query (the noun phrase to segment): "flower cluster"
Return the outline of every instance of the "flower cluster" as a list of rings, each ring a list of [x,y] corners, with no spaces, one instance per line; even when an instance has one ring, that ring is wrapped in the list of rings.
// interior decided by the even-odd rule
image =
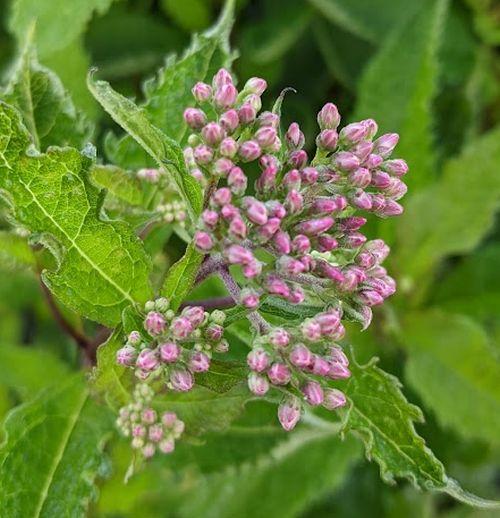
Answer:
[[[345,405],[346,397],[340,390],[329,387],[329,380],[347,379],[350,375],[348,359],[336,342],[344,336],[345,330],[341,322],[341,310],[333,309],[319,314],[303,322],[299,329],[274,328],[254,341],[252,350],[246,358],[251,371],[248,378],[249,389],[257,396],[264,396],[272,386],[284,388],[289,395],[285,396],[278,410],[278,416],[284,430],[291,430],[301,418],[302,400],[312,407],[321,405],[330,411]],[[300,400],[295,394],[302,396]]]
[[[381,265],[390,250],[381,240],[368,241],[361,229],[369,213],[384,217],[401,214],[403,208],[397,201],[406,193],[406,186],[401,178],[409,169],[402,159],[389,159],[398,141],[398,134],[385,134],[374,140],[378,125],[371,119],[349,124],[339,131],[340,116],[335,104],[327,103],[318,114],[319,133],[316,139],[316,151],[312,161],[304,149],[305,137],[297,123],[292,123],[280,138],[280,116],[271,112],[258,113],[261,107],[260,96],[267,86],[263,79],[251,78],[238,93],[229,73],[223,69],[215,75],[212,85],[197,83],[192,92],[200,107],[186,109],[183,116],[192,130],[185,153],[186,162],[193,175],[205,183],[211,179],[222,179],[223,183],[210,196],[209,205],[202,214],[195,237],[196,247],[206,253],[221,252],[228,264],[241,266],[246,282],[241,303],[250,309],[257,308],[261,294],[269,294],[299,305],[307,298],[343,306],[345,315],[355,315],[367,326],[371,319],[371,307],[380,304],[395,291],[395,282]],[[261,170],[251,194],[243,164],[258,161]],[[259,255],[258,249],[268,253]]]
[[[224,330],[222,326],[225,316],[223,312],[216,310],[209,314],[200,306],[189,306],[183,309],[179,315],[170,309],[169,300],[161,298],[146,303],[145,310],[144,328],[149,336],[145,340],[139,331],[132,331],[129,335],[125,346],[117,351],[117,363],[134,369],[137,377],[141,380],[163,378],[168,388],[180,392],[190,391],[194,384],[194,374],[204,372],[209,369],[213,352],[227,352],[229,346],[227,341],[223,338]]]
[[[156,211],[161,214],[163,220],[167,223],[175,223],[179,224],[184,229],[186,222],[186,210],[185,203],[179,200],[174,200],[174,201],[161,204],[157,205]]]
[[[132,448],[141,452],[145,458],[150,458],[158,451],[165,454],[173,452],[175,445],[175,440],[179,438],[184,430],[184,423],[172,412],[164,412],[161,416],[150,406],[155,392],[146,384],[141,383],[135,387],[133,402],[121,408],[117,422],[117,426],[124,436],[132,438],[131,443]]]

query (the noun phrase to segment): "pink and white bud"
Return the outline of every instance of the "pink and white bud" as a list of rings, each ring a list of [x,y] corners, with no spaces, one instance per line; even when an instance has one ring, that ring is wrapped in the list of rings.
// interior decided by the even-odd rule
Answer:
[[[372,179],[372,175],[368,169],[363,167],[361,167],[349,173],[348,180],[354,187],[365,188],[369,186]]]
[[[247,354],[247,363],[249,367],[252,371],[258,372],[262,372],[267,369],[270,363],[270,358],[268,354],[264,350],[259,348],[255,348]]]
[[[185,121],[190,128],[195,130],[200,129],[206,124],[207,118],[205,114],[202,110],[194,108],[188,108],[184,111],[183,116]]]
[[[162,415],[161,419],[162,423],[165,427],[169,429],[173,428],[177,420],[177,415],[173,412],[164,412]]]
[[[305,269],[303,264],[299,261],[287,255],[282,255],[278,260],[276,264],[278,271],[288,276],[294,276],[304,272]]]
[[[372,211],[378,214],[380,214],[384,209],[386,205],[386,198],[381,194],[371,194],[372,207]]]
[[[202,306],[187,306],[182,310],[181,316],[186,318],[192,323],[193,327],[197,327],[201,325],[205,320],[205,312]]]
[[[358,157],[362,163],[366,161],[373,149],[373,143],[369,141],[363,140],[349,150]]]
[[[258,230],[258,234],[261,241],[265,242],[270,240],[278,230],[280,228],[281,220],[278,218],[269,218],[267,223],[261,226]]]
[[[360,167],[360,161],[358,157],[352,153],[345,151],[340,151],[334,156],[333,160],[333,164],[338,168],[343,171],[350,172]]]
[[[365,250],[369,252],[375,256],[379,264],[383,262],[388,256],[390,252],[390,247],[381,239],[375,239],[367,242],[365,246]]]
[[[239,108],[238,113],[239,120],[243,125],[249,124],[255,121],[257,113],[256,109],[249,103],[245,103]]]
[[[277,385],[284,385],[288,384],[291,378],[291,373],[287,365],[283,363],[277,362],[271,365],[267,372],[268,377],[272,384]]]
[[[207,209],[203,211],[202,216],[202,220],[205,226],[208,228],[212,230],[216,227],[219,217],[218,213],[213,210]]]
[[[318,135],[316,139],[316,143],[317,147],[326,151],[333,151],[336,149],[338,142],[338,136],[337,132],[333,129],[326,129],[321,131]]]
[[[305,138],[303,133],[300,129],[300,126],[296,122],[292,122],[285,134],[285,139],[288,149],[295,150],[302,149],[305,143]]]
[[[150,427],[148,433],[149,440],[156,443],[160,441],[163,437],[164,433],[164,431],[161,425],[157,424]]]
[[[365,235],[359,232],[350,232],[344,236],[343,241],[342,239],[342,244],[344,248],[349,248],[354,249],[359,247],[366,243],[367,239]]]
[[[400,177],[404,176],[408,171],[408,165],[404,160],[400,159],[389,160],[384,162],[383,167],[385,171],[395,176]]]
[[[213,147],[217,146],[225,137],[225,132],[221,125],[215,122],[209,122],[202,128],[201,133],[202,137],[207,144]]]
[[[133,346],[129,345],[125,345],[125,346],[118,350],[116,354],[116,360],[118,364],[126,366],[131,366],[134,364],[137,357],[137,351]]]
[[[212,168],[212,172],[215,176],[226,177],[234,166],[233,162],[228,158],[223,157],[216,160],[213,164]]]
[[[393,200],[398,200],[403,197],[406,193],[408,189],[406,184],[397,177],[392,177],[391,180],[390,185],[385,189],[384,193]]]
[[[332,227],[334,223],[334,219],[328,216],[326,217],[308,220],[296,226],[298,232],[308,235],[312,236],[316,236],[327,231]]]
[[[241,159],[245,162],[249,162],[255,160],[260,156],[262,152],[261,148],[257,142],[252,140],[241,143],[239,148],[238,153]]]
[[[371,169],[375,169],[380,166],[383,162],[384,160],[381,156],[377,154],[372,153],[364,160],[363,165],[367,168],[371,170]]]
[[[382,216],[397,216],[403,213],[403,208],[400,204],[393,200],[389,199],[387,199],[384,207],[381,211]]]
[[[222,68],[218,70],[218,71],[214,76],[213,78],[212,85],[214,89],[219,88],[224,85],[227,84],[233,84],[233,80],[231,75],[229,71],[223,68]]]
[[[235,104],[238,93],[236,87],[232,84],[224,84],[217,88],[214,93],[213,100],[215,106],[219,109],[226,110],[231,107]]]
[[[384,300],[383,296],[378,292],[374,290],[363,290],[358,293],[357,299],[358,297],[359,302],[370,307],[382,304]]]
[[[238,128],[240,120],[239,119],[238,112],[234,109],[230,109],[222,114],[219,119],[219,123],[223,129],[229,133],[232,133]]]
[[[230,189],[226,187],[223,187],[218,189],[213,193],[211,198],[211,202],[222,207],[230,203],[232,199],[232,195]]]
[[[195,160],[198,165],[206,165],[210,163],[213,159],[213,150],[208,146],[203,144],[199,144],[194,150],[194,156]]]
[[[332,334],[337,328],[340,323],[341,319],[341,314],[340,310],[336,309],[332,309],[328,311],[317,315],[316,314],[315,320],[321,327],[322,334],[327,336]]]
[[[318,251],[322,253],[331,251],[337,248],[338,248],[338,241],[333,237],[326,234],[322,235],[317,238],[317,247]]]
[[[159,361],[156,353],[154,350],[146,348],[142,350],[137,358],[136,363],[136,367],[146,372],[150,372],[156,369],[159,365]]]
[[[236,141],[231,137],[226,137],[220,144],[219,149],[219,153],[223,156],[229,158],[233,158],[237,153],[238,149],[238,145]]]
[[[285,329],[281,328],[276,328],[271,331],[268,337],[270,343],[276,347],[284,348],[289,344],[290,340],[290,335]]]
[[[257,142],[262,148],[267,148],[273,144],[277,136],[276,130],[272,127],[268,126],[264,126],[257,130],[254,135],[254,138]]]
[[[266,280],[265,287],[268,293],[274,295],[280,296],[286,298],[289,296],[290,292],[289,288],[285,281],[274,275],[270,275]]]
[[[333,281],[338,284],[341,284],[344,280],[344,276],[340,268],[331,264],[324,260],[319,260],[316,262],[316,266],[315,270],[321,275]]]
[[[130,332],[127,338],[127,343],[132,346],[136,346],[140,344],[142,340],[142,339],[141,335],[139,331],[133,331],[131,332]]]
[[[260,127],[266,126],[270,126],[276,128],[278,127],[280,120],[279,116],[277,114],[267,111],[260,113],[258,120],[258,123]]]
[[[186,369],[182,368],[176,368],[171,371],[170,377],[170,383],[174,391],[185,392],[191,390],[194,384],[194,379],[190,371]]]
[[[318,180],[319,178],[319,174],[318,170],[312,167],[305,167],[301,172],[301,179],[303,183],[307,185],[311,185],[315,184]]]
[[[214,245],[213,239],[207,232],[201,231],[196,231],[194,237],[194,243],[197,248],[202,251],[208,251],[212,249]]]
[[[165,363],[175,363],[178,359],[180,355],[181,351],[179,346],[174,342],[166,342],[161,344],[159,348],[160,356],[161,361]]]
[[[327,129],[336,129],[340,122],[340,115],[336,106],[332,103],[326,103],[323,107],[318,114],[317,119],[319,125],[322,130]]]
[[[269,390],[269,383],[266,377],[260,375],[255,372],[251,372],[248,376],[248,388],[254,395],[258,396],[262,396],[266,394]]]
[[[232,192],[236,195],[240,196],[246,191],[247,187],[247,178],[245,174],[241,168],[237,167],[233,167],[229,173],[228,178],[228,184]]]
[[[193,372],[197,372],[199,373],[208,371],[210,366],[210,358],[206,354],[202,352],[197,351],[194,352],[189,360],[189,369]]]
[[[288,193],[285,199],[285,205],[291,214],[299,213],[303,209],[304,203],[302,194],[298,191],[292,188]]]
[[[313,319],[308,319],[301,324],[300,329],[303,337],[308,340],[314,342],[319,340],[322,336],[321,332],[321,328],[320,324]]]
[[[387,173],[383,171],[377,170],[372,173],[371,185],[379,189],[385,189],[390,186],[391,182],[391,176]]]
[[[300,172],[296,169],[292,169],[285,174],[282,181],[282,185],[289,190],[296,190],[300,189],[301,183],[301,179]]]
[[[276,187],[276,178],[278,170],[276,167],[272,166],[266,168],[265,168],[258,179],[255,184],[256,189],[258,192],[265,193]]]
[[[302,391],[307,402],[309,404],[312,406],[317,406],[321,404],[324,399],[324,395],[322,387],[319,383],[314,381],[311,381],[306,383],[302,389]]]
[[[142,411],[141,416],[141,420],[143,424],[152,424],[156,421],[157,417],[157,414],[155,410],[151,408],[147,408]]]
[[[175,442],[173,439],[169,438],[170,439],[165,439],[160,442],[158,446],[159,450],[164,454],[168,454],[173,452],[175,448]]]
[[[339,141],[345,146],[351,146],[358,143],[368,136],[368,128],[361,122],[356,122],[346,125],[340,132],[339,137]]]
[[[327,376],[330,370],[330,363],[324,358],[318,355],[315,355],[311,367],[313,374],[320,376]]]
[[[290,362],[295,366],[301,369],[308,367],[312,363],[313,359],[313,355],[309,349],[305,345],[301,344],[297,344],[292,350],[289,357]]]
[[[372,200],[371,195],[367,193],[361,189],[357,189],[354,194],[349,197],[349,200],[353,206],[360,209],[369,211],[372,207]]]
[[[147,182],[155,184],[159,181],[161,175],[159,170],[154,168],[142,168],[144,169],[140,169],[137,173],[137,177]]]
[[[212,90],[211,86],[205,83],[201,82],[197,82],[192,89],[192,93],[196,101],[200,102],[200,103],[204,102],[209,101],[212,95]]]
[[[292,244],[293,251],[299,254],[304,254],[310,251],[311,247],[311,243],[308,237],[302,234],[299,234],[293,239]]]
[[[188,338],[195,328],[188,318],[180,316],[173,319],[171,323],[170,330],[175,338],[181,340]]]
[[[268,216],[266,206],[261,202],[251,197],[246,197],[243,201],[247,216],[250,221],[258,225],[262,225],[268,222]]]
[[[135,437],[144,437],[146,434],[146,428],[142,425],[135,425],[132,429],[132,436]]]
[[[384,158],[388,157],[396,146],[399,140],[399,135],[396,133],[389,133],[383,135],[377,139],[374,143],[374,152]]]
[[[294,286],[296,287],[292,288],[288,297],[287,300],[293,304],[301,304],[304,302],[305,298],[305,294],[301,287],[299,286]]]
[[[330,364],[330,370],[328,374],[328,377],[335,380],[340,379],[346,379],[350,377],[351,373],[347,366],[341,363],[332,361]]]
[[[257,77],[252,77],[245,83],[244,90],[253,94],[260,95],[265,91],[267,87],[267,83],[264,79]]]
[[[239,216],[235,216],[231,221],[229,227],[228,233],[232,238],[240,241],[246,238],[248,231],[247,227],[243,219]]]
[[[327,352],[328,358],[332,361],[339,363],[345,366],[349,366],[349,361],[347,357],[341,348],[337,346],[331,346],[328,350],[328,354]]]
[[[338,206],[335,198],[331,197],[323,197],[321,198],[317,198],[313,203],[311,207],[311,212],[314,214],[331,214],[337,211]]]
[[[273,243],[275,248],[280,255],[285,255],[290,253],[292,247],[290,238],[289,234],[283,231],[277,231],[273,238]]]
[[[251,251],[239,245],[230,245],[224,252],[225,255],[229,263],[234,264],[239,264],[246,265],[252,263],[255,259]]]
[[[327,389],[324,393],[323,407],[329,410],[334,410],[338,408],[342,407],[346,405],[347,401],[345,394],[339,390],[335,389]]]
[[[288,157],[288,162],[292,168],[301,169],[307,164],[308,158],[307,153],[303,150],[297,150],[291,152]]]
[[[148,333],[152,336],[157,336],[164,332],[166,327],[166,322],[164,316],[160,313],[154,311],[150,311],[146,316],[144,323],[144,327]]]
[[[259,306],[260,300],[258,293],[254,290],[246,288],[241,291],[240,301],[242,305],[246,308],[251,310],[255,310]]]

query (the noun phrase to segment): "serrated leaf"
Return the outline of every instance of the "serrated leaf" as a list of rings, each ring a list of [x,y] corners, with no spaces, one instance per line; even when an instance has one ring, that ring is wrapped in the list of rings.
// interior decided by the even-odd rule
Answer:
[[[144,109],[139,108],[130,100],[115,92],[106,81],[96,81],[89,75],[88,82],[89,89],[97,100],[116,122],[120,125],[139,143],[156,162],[158,167],[165,169],[170,176],[179,193],[186,203],[188,211],[193,221],[200,214],[202,206],[202,193],[199,183],[190,175],[185,163],[182,150],[177,142],[165,134],[150,122]]]
[[[107,325],[116,325],[120,320],[122,309],[127,305],[145,302],[151,295],[148,279],[150,264],[140,242],[125,223],[106,221],[100,213],[102,198],[98,190],[89,183],[87,176],[92,160],[72,149],[50,148],[46,154],[26,154],[30,141],[29,136],[15,110],[4,103],[0,103],[0,188],[7,192],[15,219],[34,234],[55,253],[59,264],[57,271],[44,271],[43,280],[61,301],[79,314]]]
[[[161,291],[162,295],[170,299],[172,309],[176,310],[183,301],[190,291],[194,283],[198,271],[204,256],[198,252],[193,245],[189,245],[184,256],[172,266],[171,265]]]
[[[411,173],[405,178],[411,190],[426,184],[435,174],[435,155],[432,137],[433,122],[432,103],[437,89],[439,73],[437,55],[448,4],[448,0],[423,0],[419,5],[417,13],[403,24],[396,26],[364,73],[359,85],[359,97],[355,115],[356,120],[371,117],[377,121],[381,132],[399,132],[401,137],[396,153],[408,161]]]
[[[499,504],[468,494],[453,480],[448,478],[443,465],[426,445],[424,439],[416,433],[414,423],[423,421],[423,415],[420,409],[407,401],[401,390],[399,380],[376,366],[376,359],[364,366],[360,366],[353,360],[350,367],[352,374],[344,390],[351,403],[349,408],[344,412],[344,431],[354,433],[362,439],[365,445],[367,457],[378,463],[383,480],[392,484],[396,478],[406,478],[419,488],[444,492],[469,504],[486,508],[496,508]]]
[[[500,128],[496,128],[469,144],[461,155],[447,163],[442,176],[436,184],[430,187],[411,200],[398,227],[399,233],[398,264],[404,264],[405,272],[414,284],[426,279],[440,260],[447,255],[464,253],[473,249],[491,228],[500,197],[500,175],[498,175],[498,164],[500,160]]]
[[[107,190],[115,197],[132,205],[142,205],[144,196],[141,183],[137,177],[131,172],[113,165],[109,165],[95,164],[92,168],[90,174],[93,181],[96,185]]]
[[[33,25],[36,24],[35,41],[41,55],[45,56],[64,47],[74,41],[84,30],[94,13],[102,14],[108,9],[113,0],[74,0],[70,3],[60,0],[12,0],[10,15],[8,22],[8,28],[21,43]]]
[[[405,368],[406,377],[411,385],[443,425],[451,427],[465,437],[482,439],[494,444],[499,442],[500,418],[500,364],[489,344],[488,337],[482,328],[469,318],[436,310],[406,315],[404,320],[403,331],[400,336],[401,342],[409,352],[408,358]]]
[[[217,24],[202,35],[195,35],[190,46],[182,57],[177,60],[172,56],[167,61],[156,77],[148,81],[144,86],[145,102],[141,107],[149,121],[171,138],[182,144],[187,134],[187,128],[183,118],[183,110],[194,102],[191,92],[192,86],[198,81],[211,81],[211,78],[220,67],[230,67],[233,57],[229,49],[228,38],[233,21],[234,0],[228,0]],[[117,138],[110,134],[106,140],[106,148],[108,156],[113,162],[127,168],[140,168],[151,162],[145,154],[138,148],[136,143],[128,136]]]
[[[2,99],[18,109],[37,149],[44,151],[48,146],[69,146],[81,148],[88,142],[93,130],[92,126],[80,112],[76,110],[68,93],[64,88],[59,78],[50,70],[39,63],[35,52],[29,42],[21,53],[9,76],[8,84],[1,94]]]
[[[290,319],[299,320],[315,316],[318,312],[322,311],[324,307],[318,306],[292,304],[278,297],[269,296],[265,299],[260,308],[262,312],[272,314],[288,320]]]
[[[0,231],[0,267],[9,269],[11,268],[30,269],[34,268],[36,264],[34,255],[28,243],[26,238],[8,231]]]
[[[110,414],[90,400],[82,378],[78,376],[56,388],[46,390],[34,399],[12,411],[5,422],[6,439],[0,451],[0,500],[2,504],[2,514],[5,518],[70,516],[84,518],[90,500],[95,494],[94,482],[103,464],[102,448],[111,429]]]
[[[311,501],[335,490],[342,482],[349,469],[358,458],[360,450],[356,441],[349,439],[343,442],[328,430],[298,430],[272,449],[268,454],[239,468],[228,469],[225,473],[212,475],[202,480],[196,492],[197,498],[188,500],[182,508],[182,516],[197,517],[247,517],[264,516],[289,517],[298,516]]]

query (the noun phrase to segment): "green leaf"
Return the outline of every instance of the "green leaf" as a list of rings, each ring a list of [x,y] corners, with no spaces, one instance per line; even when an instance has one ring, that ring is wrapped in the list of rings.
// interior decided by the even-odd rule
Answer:
[[[208,4],[203,0],[184,0],[181,2],[174,0],[161,0],[161,5],[165,11],[176,23],[180,27],[189,32],[195,31],[207,27],[210,21],[210,12]]]
[[[379,463],[381,475],[384,481],[392,483],[398,478],[405,478],[421,489],[442,491],[471,505],[487,508],[496,508],[498,504],[470,495],[460,488],[456,482],[448,478],[442,464],[426,445],[424,439],[416,433],[414,422],[423,422],[423,415],[420,409],[407,401],[400,389],[401,385],[398,379],[377,367],[375,359],[363,367],[354,361],[350,362],[352,375],[344,390],[351,403],[350,407],[344,412],[344,431],[353,433],[360,437],[365,444],[367,457]]]
[[[68,148],[50,148],[46,154],[26,153],[30,140],[16,111],[4,103],[0,103],[0,188],[7,192],[15,219],[29,230],[54,253],[59,264],[57,271],[45,271],[42,276],[45,283],[63,303],[81,315],[108,325],[114,325],[120,321],[122,309],[127,305],[145,302],[151,295],[148,279],[150,264],[140,242],[125,223],[106,221],[101,213],[102,197],[98,190],[89,183],[87,176],[92,161],[75,150]]]
[[[188,247],[184,256],[172,266],[169,270],[161,291],[162,295],[170,299],[172,309],[176,310],[183,301],[190,291],[194,283],[199,268],[204,256],[197,251],[191,243]]]
[[[137,107],[132,101],[115,92],[106,81],[94,81],[91,75],[88,80],[89,88],[94,96],[103,107],[112,117],[120,125],[139,143],[156,162],[158,167],[165,169],[185,202],[193,222],[202,210],[202,193],[199,183],[190,174],[185,164],[182,150],[177,142],[166,135],[149,121],[145,110]]]
[[[109,413],[90,400],[82,379],[78,377],[62,384],[58,387],[43,392],[34,399],[11,412],[5,423],[6,439],[0,451],[0,499],[5,518],[69,516],[84,517],[90,500],[95,494],[94,481],[103,467],[102,449],[111,426]]]
[[[87,143],[92,133],[92,127],[82,114],[76,110],[70,97],[57,76],[38,62],[35,51],[28,43],[21,53],[9,77],[8,85],[1,94],[2,99],[17,108],[21,114],[25,125],[28,129],[33,139],[36,148],[43,151],[50,146],[70,146],[81,148]]]
[[[500,160],[500,128],[496,128],[469,144],[460,156],[448,162],[439,181],[412,199],[398,227],[399,233],[399,243],[397,263],[403,265],[412,284],[426,279],[440,260],[449,254],[461,254],[471,251],[491,228],[500,197],[500,175],[498,175],[498,164]]]
[[[438,86],[438,66],[437,55],[448,4],[447,0],[423,0],[419,5],[418,12],[403,24],[397,26],[384,43],[378,53],[367,67],[359,86],[359,98],[355,118],[360,119],[370,117],[375,119],[379,125],[381,132],[399,132],[401,137],[397,150],[398,155],[406,159],[410,167],[410,174],[405,178],[411,190],[426,184],[435,174],[435,155],[433,147],[432,132],[433,125],[432,104]]]
[[[405,319],[400,339],[409,353],[405,370],[408,381],[429,408],[433,410],[441,423],[452,428],[465,437],[481,439],[498,444],[500,440],[498,432],[500,428],[500,364],[489,344],[488,337],[482,328],[469,318],[436,310],[410,314]]]
[[[234,0],[228,0],[217,24],[202,35],[195,35],[190,46],[182,57],[176,60],[173,56],[168,59],[165,66],[160,70],[156,77],[146,82],[144,88],[145,102],[143,106],[144,115],[149,121],[172,139],[182,144],[187,134],[187,127],[183,119],[183,112],[185,107],[192,105],[194,101],[191,92],[192,86],[198,81],[206,81],[210,82],[212,77],[220,67],[230,67],[233,57],[229,49],[228,39],[233,21]],[[148,162],[148,157],[144,153],[137,149],[137,144],[128,136],[117,138],[110,134],[106,141],[107,156],[115,163],[129,169],[144,167]],[[122,125],[127,132],[136,140],[134,133]]]
[[[2,343],[0,347],[0,384],[14,389],[21,394],[23,398],[34,395],[42,389],[54,384],[58,384],[61,380],[66,378],[70,371],[68,366],[52,354],[44,350],[30,346],[15,346]]]
[[[131,172],[112,165],[95,164],[92,168],[90,174],[93,181],[98,187],[104,188],[117,198],[129,204],[137,206],[142,205],[144,200],[143,191],[140,180]]]
[[[292,319],[295,320],[307,318],[315,316],[319,312],[323,310],[322,306],[302,305],[292,304],[278,297],[268,296],[270,297],[266,297],[260,308],[262,312],[275,315],[288,320]]]
[[[35,267],[35,258],[26,238],[8,231],[0,231],[0,266],[9,269],[13,268],[26,269],[31,269]]]
[[[358,458],[360,451],[356,441],[349,439],[343,442],[330,431],[303,429],[295,432],[288,438],[276,446],[266,455],[239,468],[232,468],[223,473],[213,475],[202,480],[196,491],[197,499],[188,499],[182,509],[183,516],[198,517],[245,517],[266,516],[287,517],[298,516],[311,501],[335,490],[342,482],[349,469]]]
[[[8,25],[10,32],[15,35],[18,41],[23,42],[30,29],[36,24],[35,42],[41,56],[45,56],[64,47],[74,41],[84,30],[94,13],[103,14],[109,7],[113,0],[74,0],[70,3],[60,0],[12,0],[11,9]]]

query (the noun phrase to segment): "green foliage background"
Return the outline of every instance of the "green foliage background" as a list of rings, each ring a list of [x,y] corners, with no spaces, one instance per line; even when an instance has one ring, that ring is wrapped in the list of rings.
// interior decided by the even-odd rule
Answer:
[[[392,379],[374,366],[358,371],[361,388],[383,388],[389,395],[383,404],[401,417],[402,427],[380,420],[380,429],[391,434],[391,442],[380,432],[366,437],[365,418],[372,410],[353,385],[349,394],[356,405],[347,425],[363,436],[377,465],[365,460],[360,443],[350,433],[342,443],[333,428],[303,427],[287,438],[274,421],[272,406],[248,401],[237,369],[221,364],[190,398],[169,401],[201,435],[190,435],[171,458],[157,459],[123,485],[130,454],[126,444],[113,433],[113,416],[101,399],[95,401],[82,377],[79,350],[55,323],[40,287],[39,269],[49,268],[42,278],[56,296],[64,317],[80,332],[92,336],[119,323],[128,299],[142,302],[152,295],[146,279],[162,280],[169,267],[182,257],[185,247],[182,232],[167,228],[151,234],[142,248],[131,227],[139,228],[147,216],[147,198],[121,170],[91,165],[92,157],[69,150],[51,150],[37,157],[23,155],[29,139],[17,116],[0,104],[0,150],[12,134],[18,151],[8,157],[27,181],[43,178],[33,189],[44,203],[43,192],[61,185],[77,216],[69,221],[66,212],[16,211],[15,220],[36,234],[28,245],[22,233],[12,233],[10,204],[21,206],[28,193],[7,184],[10,173],[0,163],[0,191],[9,190],[8,198],[0,202],[0,417],[5,420],[0,462],[0,516],[187,517],[327,517],[434,517],[459,518],[499,516],[498,511],[471,509],[443,493],[423,492],[404,479],[390,486],[393,476],[411,479],[420,487],[442,489],[443,468],[415,437],[412,420],[420,420],[420,412],[405,401]],[[494,0],[254,0],[238,1],[230,45],[240,53],[232,65],[241,82],[256,74],[267,78],[270,87],[264,98],[269,104],[289,85],[298,91],[285,97],[285,121],[298,120],[311,141],[315,132],[315,114],[324,102],[334,100],[346,120],[372,116],[383,130],[401,133],[398,154],[410,162],[409,191],[403,217],[371,224],[371,234],[382,236],[392,247],[389,268],[400,284],[398,294],[376,314],[370,331],[349,330],[349,340],[361,365],[377,355],[380,367],[401,379],[406,399],[422,408],[426,421],[415,426],[451,477],[472,492],[491,499],[500,499],[500,227],[497,212],[500,200],[500,7]],[[167,97],[172,85],[158,78],[141,87],[173,53],[182,54],[192,35],[213,25],[222,6],[218,0],[0,0],[0,70],[5,74],[0,99],[16,106],[41,152],[51,145],[82,147],[90,140],[97,145],[98,164],[111,161],[127,169],[179,158],[177,145],[140,118],[131,99],[144,106],[150,121],[179,143],[184,137],[179,117],[190,96]],[[99,353],[100,370],[92,376],[113,408],[126,397],[120,371],[109,369],[120,336],[118,330]],[[162,286],[172,296],[183,292],[182,282],[195,274],[199,259],[190,249]],[[201,195],[177,167],[171,173],[196,214]],[[244,355],[247,329],[237,323],[230,334],[236,361]],[[397,444],[416,450],[428,472],[401,463]],[[103,203],[101,186],[112,191],[104,206],[131,224],[104,222],[97,214]],[[207,67],[215,69],[229,57],[202,38],[196,44],[211,54]],[[109,262],[100,253],[107,245],[124,249],[123,255]],[[122,132],[113,119],[146,144],[147,154]],[[191,296],[220,292],[221,286],[210,282]],[[81,204],[88,204],[94,217],[77,220]],[[86,79],[89,67],[98,66],[98,81]],[[185,75],[195,74],[197,63],[187,63]],[[122,325],[134,327],[133,316],[125,314]],[[75,299],[75,283],[87,287]],[[273,306],[267,311],[279,316],[283,311]],[[61,80],[46,74],[50,67]],[[95,97],[113,117],[106,116]]]

